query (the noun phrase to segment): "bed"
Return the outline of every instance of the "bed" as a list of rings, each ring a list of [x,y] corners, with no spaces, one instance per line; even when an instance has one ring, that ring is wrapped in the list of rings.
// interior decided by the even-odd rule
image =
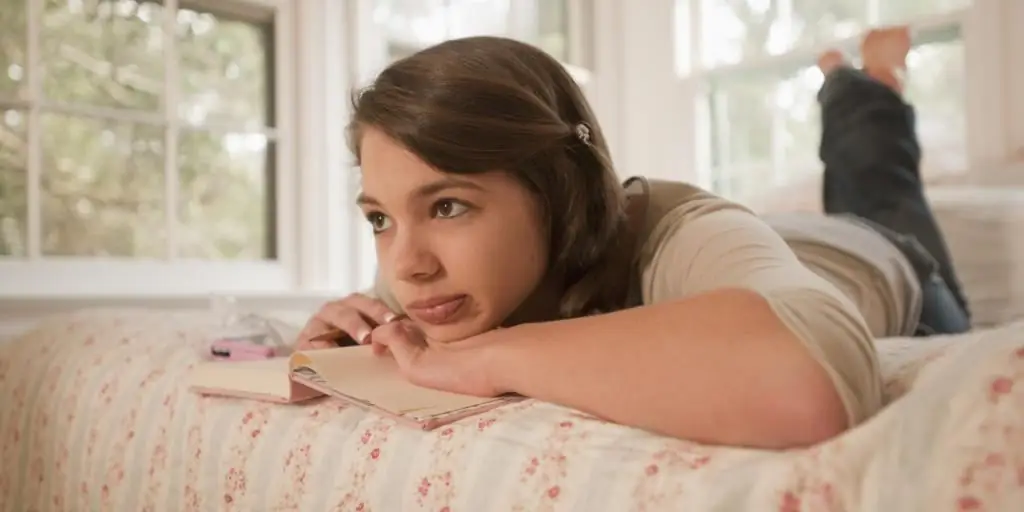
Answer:
[[[0,509],[7,511],[172,511],[207,510],[474,511],[639,510],[906,511],[1020,510],[1024,500],[1024,321],[949,338],[880,340],[888,406],[870,421],[833,440],[807,450],[774,452],[713,447],[664,438],[609,423],[553,405],[528,400],[430,432],[417,431],[331,400],[288,406],[192,395],[182,383],[207,346],[216,321],[205,313],[132,310],[92,310],[59,316],[0,348],[0,461]]]
[[[937,216],[946,233],[979,330],[966,335],[921,339],[879,339],[887,407],[871,420],[835,439],[805,451],[773,452],[710,447],[614,425],[550,404],[526,401],[431,432],[415,431],[330,400],[295,407],[197,396],[185,391],[184,376],[203,355],[221,320],[204,311],[115,309],[80,311],[33,322],[37,327],[0,346],[0,511],[321,511],[617,511],[695,510],[706,511],[1024,511],[1024,238],[1024,187],[974,187],[958,184],[928,192]],[[300,323],[309,313],[282,315],[276,317]]]

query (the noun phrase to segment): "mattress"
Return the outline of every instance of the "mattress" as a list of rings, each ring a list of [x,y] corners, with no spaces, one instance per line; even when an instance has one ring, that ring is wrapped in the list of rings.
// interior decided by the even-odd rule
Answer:
[[[185,389],[186,372],[203,356],[214,324],[205,314],[151,311],[85,311],[48,320],[18,340],[0,345],[0,511],[50,510],[181,511],[197,510],[486,511],[774,510],[785,511],[887,511],[1020,510],[1024,487],[1024,323],[959,336],[880,340],[888,406],[873,418],[841,436],[813,448],[779,452],[707,446],[608,423],[576,411],[537,401],[520,402],[431,432],[418,431],[328,399],[304,405],[283,405],[196,396]]]
[[[929,191],[929,197],[936,217],[944,232],[957,273],[971,306],[974,324],[981,326],[997,325],[1024,318],[1024,188],[985,188],[962,186],[958,187],[941,187]]]

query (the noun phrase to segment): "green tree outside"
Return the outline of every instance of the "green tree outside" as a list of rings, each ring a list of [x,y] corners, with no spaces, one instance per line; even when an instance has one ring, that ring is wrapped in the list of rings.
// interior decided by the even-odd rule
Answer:
[[[272,22],[239,21],[185,8],[170,14],[158,2],[127,0],[40,0],[40,83],[44,101],[70,107],[40,111],[42,255],[162,258],[166,255],[164,163],[168,153],[175,152],[178,176],[178,256],[211,259],[256,259],[273,257],[268,180],[273,176],[272,143],[261,135],[265,126],[273,127],[271,95]],[[26,251],[26,181],[29,154],[28,113],[17,100],[29,100],[25,0],[0,0],[0,255],[24,256]],[[169,106],[182,120],[177,147],[167,149],[161,110],[166,89],[164,23],[167,16],[174,16],[179,102]]]

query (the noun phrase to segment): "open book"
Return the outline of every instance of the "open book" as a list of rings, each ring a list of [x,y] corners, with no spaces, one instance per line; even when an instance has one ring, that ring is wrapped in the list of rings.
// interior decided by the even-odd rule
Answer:
[[[507,396],[486,398],[439,391],[410,384],[401,374],[393,358],[374,355],[370,345],[295,352],[289,357],[250,361],[203,362],[197,365],[190,376],[190,388],[200,394],[247,398],[282,403],[295,403],[327,395],[428,430],[490,409],[520,398]]]

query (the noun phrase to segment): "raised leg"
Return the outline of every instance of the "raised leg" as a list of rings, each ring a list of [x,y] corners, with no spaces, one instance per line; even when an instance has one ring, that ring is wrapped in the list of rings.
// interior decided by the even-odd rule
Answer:
[[[926,306],[934,302],[922,316],[922,323],[937,311],[941,311],[942,326],[928,324],[934,331],[957,332],[969,324],[968,306],[955,273],[947,246],[924,193],[919,170],[921,151],[916,135],[914,109],[902,99],[905,60],[910,47],[909,31],[904,27],[872,31],[862,44],[863,70],[851,68],[839,52],[827,52],[818,62],[826,77],[818,98],[821,105],[823,131],[819,155],[825,165],[823,201],[825,213],[856,215],[912,241],[924,250],[911,250],[907,256],[922,268],[922,289],[927,288]],[[945,307],[936,295],[947,296],[954,301],[956,308]],[[940,279],[933,283],[929,267],[933,267]],[[935,284],[944,285],[946,291],[935,292]],[[949,319],[958,310],[962,319]]]

